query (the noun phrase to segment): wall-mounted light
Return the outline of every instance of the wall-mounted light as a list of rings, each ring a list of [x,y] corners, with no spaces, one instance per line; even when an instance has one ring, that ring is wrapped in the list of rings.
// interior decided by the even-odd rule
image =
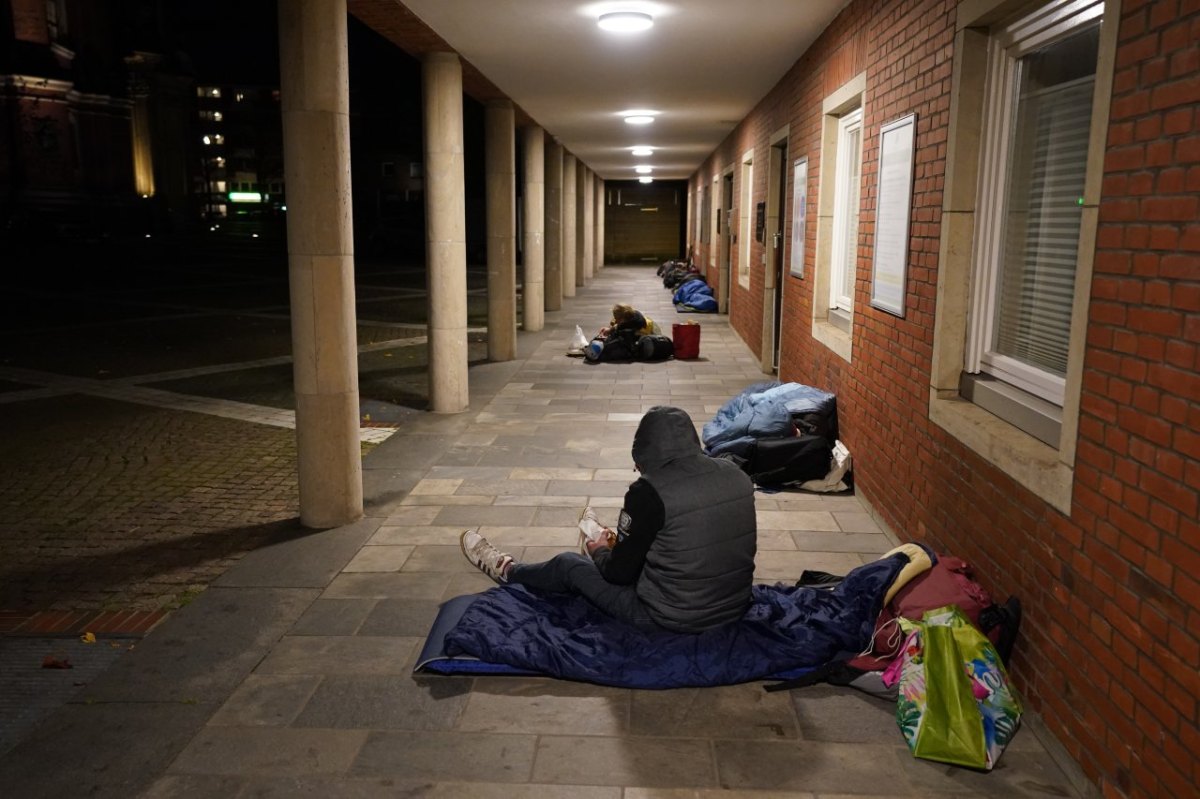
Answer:
[[[647,30],[653,26],[654,20],[651,14],[638,11],[617,11],[600,14],[597,21],[598,26],[602,29],[610,32],[623,33],[629,33]]]

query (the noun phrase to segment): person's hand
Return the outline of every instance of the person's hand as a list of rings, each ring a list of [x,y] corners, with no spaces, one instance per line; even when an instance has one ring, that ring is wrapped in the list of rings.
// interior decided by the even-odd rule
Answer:
[[[616,535],[614,531],[605,527],[602,533],[596,540],[589,540],[586,545],[589,555],[592,555],[601,548],[612,548],[616,542]]]

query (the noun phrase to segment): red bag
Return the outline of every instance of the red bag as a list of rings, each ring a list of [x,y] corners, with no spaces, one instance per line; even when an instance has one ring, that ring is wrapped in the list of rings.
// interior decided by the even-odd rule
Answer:
[[[679,359],[694,359],[699,357],[701,326],[694,322],[682,323],[674,323],[672,327],[672,336],[674,348],[674,358]]]

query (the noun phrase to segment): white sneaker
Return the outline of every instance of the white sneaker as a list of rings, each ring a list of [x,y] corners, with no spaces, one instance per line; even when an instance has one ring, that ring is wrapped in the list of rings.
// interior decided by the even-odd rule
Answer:
[[[506,571],[509,565],[515,562],[511,556],[498,550],[476,530],[466,530],[460,537],[460,546],[465,557],[478,569],[498,583],[507,583]]]
[[[579,549],[582,555],[590,556],[587,546],[587,542],[600,540],[604,533],[604,527],[599,521],[595,511],[588,505],[582,512],[579,523],[579,528],[581,532],[579,544]]]

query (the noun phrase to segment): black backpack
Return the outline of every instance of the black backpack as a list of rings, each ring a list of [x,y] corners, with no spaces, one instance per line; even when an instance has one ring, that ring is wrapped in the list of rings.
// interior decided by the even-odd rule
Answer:
[[[662,360],[672,357],[674,350],[672,340],[667,336],[650,334],[641,336],[637,340],[635,348],[635,355],[640,360]]]

